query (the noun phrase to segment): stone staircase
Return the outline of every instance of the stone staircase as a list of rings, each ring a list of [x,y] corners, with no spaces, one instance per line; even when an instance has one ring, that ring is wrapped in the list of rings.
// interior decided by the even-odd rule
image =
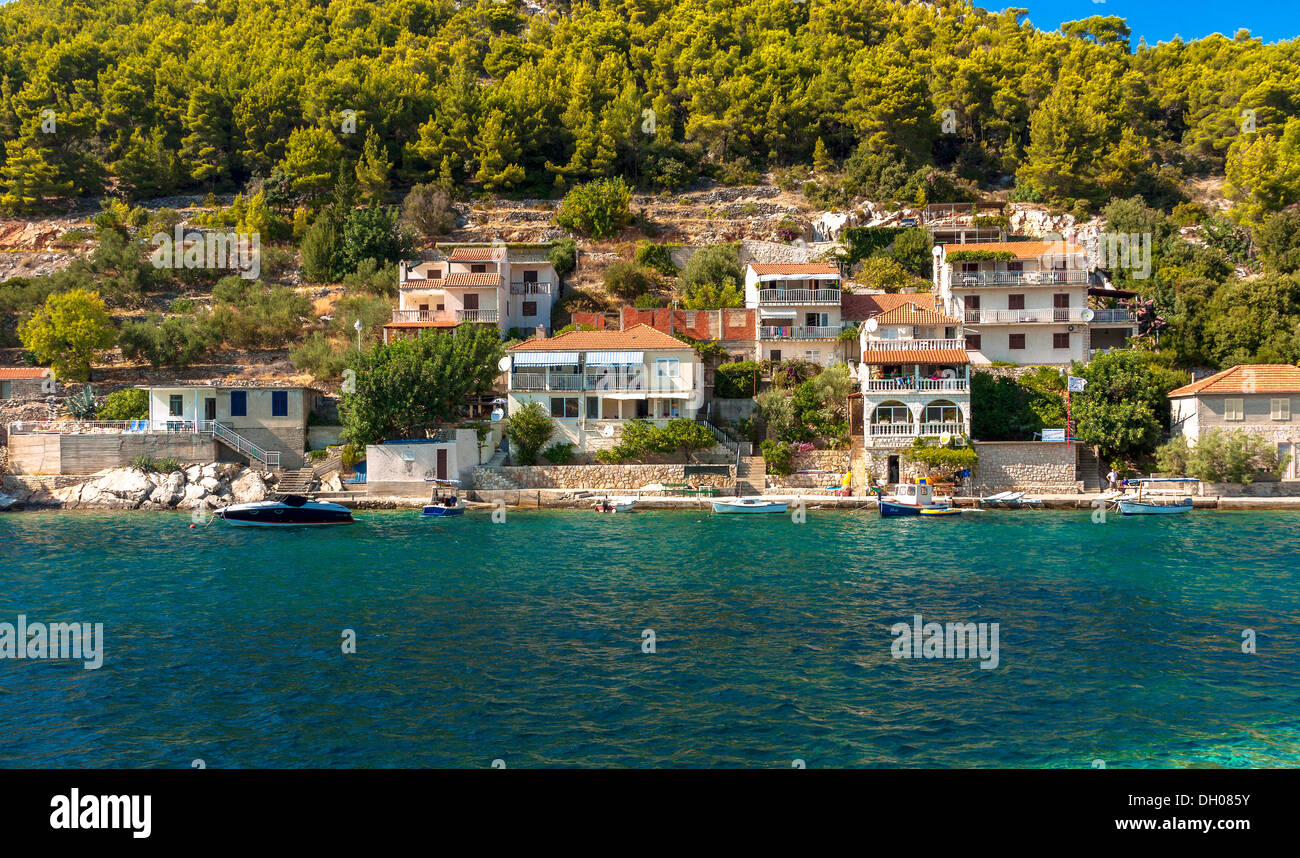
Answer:
[[[299,494],[309,491],[317,479],[312,467],[305,467],[297,470],[281,472],[275,491],[282,494]]]
[[[1077,454],[1075,476],[1076,481],[1081,482],[1084,493],[1092,493],[1101,491],[1101,466],[1093,448],[1086,445],[1080,444],[1077,448]]]
[[[740,458],[736,474],[736,496],[762,495],[766,486],[766,472],[764,459],[760,456],[749,456]]]
[[[503,467],[508,454],[509,447],[509,443],[507,439],[503,438],[497,449],[489,460],[484,465],[484,467]]]

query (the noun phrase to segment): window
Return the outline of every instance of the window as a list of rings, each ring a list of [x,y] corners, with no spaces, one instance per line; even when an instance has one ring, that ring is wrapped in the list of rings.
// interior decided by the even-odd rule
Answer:
[[[1006,263],[1006,270],[1009,272],[1023,272],[1023,261],[1019,260],[1013,260]]]
[[[952,402],[937,402],[926,406],[924,417],[924,423],[955,423],[959,421],[959,408]]]
[[[805,352],[804,359],[809,362],[820,363],[820,351],[816,350],[807,350]]]
[[[247,391],[232,391],[230,397],[230,415],[233,417],[243,417],[247,416]]]
[[[770,351],[769,356],[769,360],[775,362],[779,362],[782,358],[782,354],[781,350],[774,349]]]
[[[1224,403],[1224,421],[1240,421],[1244,419],[1244,400],[1241,398],[1225,398]]]
[[[439,268],[434,268],[429,271],[427,279],[442,279],[442,270]]]
[[[288,396],[287,391],[272,391],[271,396],[271,416],[276,417],[288,417]]]
[[[538,271],[534,270],[524,270],[522,276],[522,282],[527,283],[538,283]]]
[[[1025,334],[1021,333],[1014,333],[1009,335],[1008,348],[1014,350],[1021,350],[1025,349]]]
[[[178,417],[183,416],[183,395],[174,394],[169,396],[169,416]]]
[[[1025,296],[1022,294],[1010,294],[1007,296],[1008,306],[1008,310],[1021,310],[1025,309]]]
[[[568,419],[576,419],[579,415],[579,401],[577,397],[551,397],[550,402],[551,417],[555,418]]]
[[[9,399],[12,395],[12,386],[10,382],[4,381],[0,381],[0,400]]]
[[[1272,398],[1270,401],[1270,416],[1272,420],[1290,421],[1290,398]]]
[[[976,351],[980,350],[981,346],[981,336],[977,334],[968,334],[965,338],[966,346],[967,350]]]
[[[660,378],[680,378],[680,358],[658,358],[656,361],[656,376]]]
[[[586,397],[586,419],[599,419],[600,415],[600,401],[598,397],[592,396]]]
[[[471,273],[486,273],[486,265],[482,264],[471,264],[470,269]]]
[[[1066,349],[1070,348],[1070,333],[1053,333],[1053,349]]]
[[[537,301],[524,301],[522,304],[522,315],[525,317],[533,317],[537,316]]]
[[[1068,309],[1070,305],[1070,297],[1068,293],[1059,293],[1053,295],[1053,307],[1059,309]]]
[[[873,423],[905,423],[911,423],[910,409],[904,405],[898,404],[896,405],[881,405],[876,408],[873,415]]]
[[[972,273],[978,273],[979,269],[979,262],[963,262],[961,265],[961,270],[963,274]]]

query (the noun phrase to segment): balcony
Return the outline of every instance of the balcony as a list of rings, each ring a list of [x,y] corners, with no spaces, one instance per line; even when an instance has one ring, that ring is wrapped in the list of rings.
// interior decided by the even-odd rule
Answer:
[[[589,372],[581,374],[515,371],[512,375],[509,389],[517,391],[550,391],[660,395],[667,394],[689,394],[693,391],[682,378],[653,378],[640,374]]]
[[[1137,323],[1136,315],[1134,311],[1122,309],[1095,309],[1092,324],[1123,323]]]
[[[515,295],[547,295],[552,294],[553,283],[547,282],[523,282],[523,283],[510,283],[510,294]]]
[[[822,289],[778,288],[776,289],[759,289],[759,304],[811,305],[828,304],[839,306],[841,299],[841,289]]]
[[[844,328],[832,326],[759,326],[759,338],[768,340],[807,339],[836,339]]]
[[[867,340],[863,347],[864,356],[870,351],[905,351],[965,349],[965,338],[954,338],[952,339],[873,339]]]
[[[913,437],[938,436],[943,434],[954,435],[962,435],[967,434],[967,428],[965,422],[920,423],[902,422],[894,423],[876,423],[868,424],[868,436],[873,437],[893,437],[902,438]]]
[[[1053,270],[1045,271],[1011,272],[1012,271],[966,272],[952,271],[952,281],[955,286],[964,287],[1055,285],[1087,285],[1089,281],[1089,272],[1085,270]]]
[[[455,320],[459,322],[482,323],[498,323],[498,310],[495,308],[488,309],[473,309],[459,310],[455,311]]]
[[[904,376],[895,378],[883,378],[869,379],[863,382],[863,391],[870,393],[955,392],[967,392],[969,388],[968,381],[964,378],[945,378],[935,379],[910,376]]]
[[[964,312],[964,321],[969,324],[1068,323],[1082,323],[1085,310],[1081,308],[1047,308],[1032,310],[993,310],[969,309]],[[1125,310],[1094,310],[1091,322],[1120,322],[1133,321],[1133,313]]]

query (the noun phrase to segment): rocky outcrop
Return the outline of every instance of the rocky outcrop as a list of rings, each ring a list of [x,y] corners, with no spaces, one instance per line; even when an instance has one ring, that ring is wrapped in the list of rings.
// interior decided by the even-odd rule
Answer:
[[[117,468],[102,472],[85,481],[57,487],[40,486],[28,487],[14,480],[3,486],[4,493],[0,495],[0,510],[25,508],[100,509],[149,509],[153,510],[215,508],[230,504],[264,500],[273,490],[275,475],[248,469],[240,464],[212,464],[193,466],[169,473],[146,472],[136,468]]]

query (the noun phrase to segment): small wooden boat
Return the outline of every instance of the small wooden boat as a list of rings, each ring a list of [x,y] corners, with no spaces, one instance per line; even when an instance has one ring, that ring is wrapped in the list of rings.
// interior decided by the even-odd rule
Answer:
[[[597,501],[594,507],[595,511],[601,513],[612,513],[627,512],[633,509],[636,505],[637,499],[633,497],[620,497],[610,498],[606,497]]]
[[[232,525],[271,527],[339,525],[355,523],[349,508],[338,504],[314,500],[304,496],[284,494],[275,499],[254,502],[233,504],[214,511],[214,518],[220,519]]]
[[[914,483],[898,483],[892,495],[881,495],[879,499],[879,512],[882,517],[890,517],[918,515],[929,509],[929,515],[955,513],[937,513],[933,511],[955,509],[949,503],[936,501],[933,497],[933,487],[923,478]]]
[[[715,500],[711,501],[714,513],[725,514],[774,513],[780,514],[784,513],[788,507],[786,502],[766,500],[760,497],[740,497],[731,499]]]
[[[924,517],[941,517],[958,516],[962,513],[961,509],[954,507],[935,507],[933,508],[922,508],[918,513]]]
[[[1143,478],[1135,481],[1138,485],[1137,494],[1131,498],[1120,497],[1115,499],[1115,506],[1122,515],[1157,515],[1180,514],[1189,512],[1195,507],[1189,490],[1177,488],[1178,484],[1199,484],[1200,480],[1191,478]]]
[[[456,490],[461,484],[459,480],[434,479],[427,479],[428,482],[432,482],[434,486],[430,503],[424,506],[421,513],[421,517],[447,517],[463,515],[466,509],[466,504],[458,495]]]

